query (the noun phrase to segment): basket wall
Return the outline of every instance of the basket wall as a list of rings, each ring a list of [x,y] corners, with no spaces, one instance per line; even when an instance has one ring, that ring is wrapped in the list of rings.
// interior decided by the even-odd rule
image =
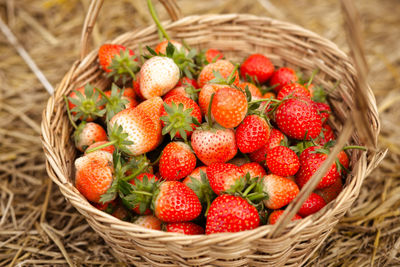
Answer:
[[[75,149],[70,137],[72,129],[68,121],[62,96],[89,82],[96,84],[101,89],[109,85],[97,63],[97,49],[93,51],[81,61],[75,63],[60,84],[54,96],[50,98],[43,116],[42,129],[44,150],[47,158],[47,167],[49,175],[58,186],[68,201],[83,214],[91,226],[114,250],[122,262],[138,265],[172,266],[177,265],[261,266],[268,264],[279,266],[284,264],[296,266],[307,260],[322,243],[334,226],[349,208],[357,197],[364,177],[369,174],[379,161],[379,156],[371,152],[367,154],[355,150],[351,155],[352,173],[347,177],[346,186],[337,199],[329,204],[321,211],[298,222],[290,223],[282,235],[276,238],[270,238],[272,226],[263,226],[253,230],[239,233],[219,234],[208,236],[182,236],[178,234],[149,230],[117,219],[92,207],[73,185],[73,165],[76,154]],[[186,17],[175,22],[162,23],[170,35],[175,39],[184,39],[191,46],[197,48],[213,47],[221,50],[228,59],[240,61],[252,53],[262,53],[269,57],[275,65],[291,67],[309,76],[313,70],[320,69],[314,82],[330,89],[340,82],[329,98],[337,120],[330,122],[338,133],[353,106],[354,70],[347,56],[331,42],[313,33],[295,25],[250,15],[228,14],[230,15],[211,15]],[[122,35],[111,42],[120,43],[138,51],[139,44],[153,46],[158,43],[158,35],[155,25]],[[372,96],[369,107],[370,125],[378,135],[379,125],[374,99]],[[350,142],[355,145],[360,143],[358,136],[354,133]]]

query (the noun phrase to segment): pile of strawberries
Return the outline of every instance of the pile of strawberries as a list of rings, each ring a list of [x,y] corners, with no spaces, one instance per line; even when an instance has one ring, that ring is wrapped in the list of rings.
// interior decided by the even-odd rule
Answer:
[[[98,51],[98,62],[111,84],[109,90],[104,92],[89,84],[75,90],[66,99],[68,113],[75,130],[73,137],[77,149],[83,153],[75,162],[76,171],[75,186],[94,206],[119,218],[148,228],[186,234],[209,234],[223,232],[237,232],[255,228],[265,224],[274,224],[287,206],[295,197],[327,157],[336,137],[328,123],[331,110],[324,97],[324,90],[312,83],[312,78],[305,80],[291,68],[274,66],[267,57],[261,54],[252,54],[239,65],[228,61],[220,51],[213,49],[198,52],[183,43],[171,40],[159,43],[155,49],[147,47],[148,52],[139,57],[131,50],[119,44],[104,44]],[[342,190],[342,180],[349,167],[349,158],[343,150],[324,177],[293,219],[298,220],[318,211],[335,198]]]

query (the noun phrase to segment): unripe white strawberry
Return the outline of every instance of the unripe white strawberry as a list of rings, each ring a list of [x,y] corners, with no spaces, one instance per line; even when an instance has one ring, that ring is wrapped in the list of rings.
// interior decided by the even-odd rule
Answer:
[[[178,82],[180,77],[180,72],[179,68],[172,59],[167,57],[155,56],[145,62],[142,67],[140,71],[140,90],[142,95],[146,99],[166,94],[169,90],[173,89]]]

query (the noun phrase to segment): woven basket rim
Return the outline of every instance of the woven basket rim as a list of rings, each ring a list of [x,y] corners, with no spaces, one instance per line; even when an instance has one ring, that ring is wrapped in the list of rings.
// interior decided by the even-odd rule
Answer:
[[[60,188],[65,198],[70,199],[62,190],[66,190],[72,193],[76,197],[80,199],[80,206],[102,218],[101,220],[96,218],[97,221],[104,221],[111,222],[120,229],[143,232],[155,233],[159,236],[164,237],[182,237],[186,243],[190,243],[209,240],[211,237],[214,239],[234,241],[236,237],[241,237],[245,236],[249,239],[265,236],[271,229],[273,225],[263,225],[255,229],[233,233],[220,233],[211,235],[184,235],[148,229],[129,222],[122,221],[92,206],[88,200],[79,193],[70,188],[71,186],[76,189],[72,181],[62,182],[59,177],[60,173],[66,177],[65,173],[61,173],[53,168],[55,163],[51,160],[52,146],[46,139],[50,133],[47,130],[51,114],[50,110],[54,111],[55,106],[54,101],[58,94],[59,89],[61,85],[56,88],[55,94],[49,98],[42,119],[42,142],[46,157],[47,164],[46,165],[49,176]],[[212,21],[217,19],[216,25],[221,21],[248,19],[254,19],[254,21],[261,21],[269,24],[274,27],[283,28],[288,27],[299,32],[299,36],[305,34],[309,37],[315,38],[321,40],[321,45],[333,47],[340,57],[351,65],[349,58],[343,51],[339,49],[335,43],[313,32],[298,25],[287,22],[266,17],[262,17],[250,14],[217,14],[195,15],[187,16],[173,22],[170,20],[162,21],[166,30],[188,20],[194,20],[200,23]],[[295,231],[323,218],[322,214],[338,206],[339,202],[343,201],[342,197],[345,193],[358,185],[362,184],[362,179],[352,179],[346,185],[338,197],[317,213],[302,219],[301,223],[297,222],[292,222],[285,227],[285,232],[276,239],[283,238]],[[63,79],[71,79],[73,70],[85,64],[88,59],[95,53],[97,53],[97,49],[92,49],[84,59],[75,61],[69,71],[64,75]],[[138,33],[138,32],[155,28],[155,24],[121,34],[109,42],[116,43],[125,36]],[[359,168],[360,162],[364,159],[371,162],[378,152],[368,151],[369,161],[364,152],[352,169]],[[377,108],[373,98],[371,111],[376,118],[376,122],[378,126],[377,136],[379,133],[379,121],[377,116],[374,112]],[[367,168],[368,163],[361,168]],[[371,95],[374,96],[370,88],[369,88]]]

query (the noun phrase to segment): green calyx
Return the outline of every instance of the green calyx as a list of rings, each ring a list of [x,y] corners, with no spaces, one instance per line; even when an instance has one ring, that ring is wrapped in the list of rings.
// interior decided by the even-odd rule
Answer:
[[[125,98],[123,98],[124,90],[125,89],[120,89],[117,85],[113,83],[111,89],[111,95],[109,96],[105,95],[105,93],[100,90],[96,88],[101,95],[105,98],[107,102],[106,105],[106,121],[110,121],[112,117],[121,111],[125,109],[126,105],[130,102]]]
[[[200,124],[196,118],[191,115],[193,108],[186,109],[182,103],[177,104],[172,101],[170,105],[164,103],[164,108],[168,116],[163,116],[160,118],[165,124],[162,131],[162,134],[165,135],[169,133],[172,139],[176,136],[177,132],[186,142],[187,138],[187,132],[193,131],[192,124],[200,126]]]
[[[201,169],[200,172],[200,180],[193,178],[189,176],[191,180],[190,181],[187,185],[187,186],[193,190],[198,197],[200,201],[205,207],[205,216],[207,216],[209,208],[212,202],[216,197],[217,196],[211,188],[206,174]]]
[[[100,146],[92,148],[87,151],[87,153],[90,153],[113,144],[118,152],[120,151],[123,152],[128,155],[132,154],[131,153],[127,146],[133,144],[133,142],[128,140],[127,139],[129,135],[127,133],[123,132],[123,130],[122,126],[116,125],[113,127],[109,126],[108,129],[108,136],[109,142],[106,143]]]
[[[139,207],[139,211],[142,215],[147,209],[152,209],[153,196],[157,195],[159,190],[158,189],[160,183],[153,177],[151,179],[145,174],[142,180],[134,178],[134,185],[132,185],[129,193],[123,197],[123,202],[131,208]]]
[[[105,99],[101,97],[97,90],[91,85],[87,84],[84,88],[84,94],[77,90],[73,91],[76,93],[77,98],[69,97],[68,96],[68,100],[76,106],[70,110],[76,113],[72,118],[73,121],[76,121],[80,119],[84,121],[88,119],[96,119],[97,117],[101,117],[105,114],[106,110],[100,108],[105,104]]]
[[[224,78],[219,71],[213,70],[213,74],[215,78],[209,81],[209,83],[211,83],[225,85],[232,86],[236,79],[236,75],[235,75],[239,67],[239,64],[235,64],[235,67],[227,78]],[[235,87],[236,89],[241,90],[241,89]]]
[[[110,65],[108,68],[112,71],[107,74],[108,77],[113,77],[115,82],[116,81],[121,79],[124,85],[129,78],[135,79],[136,78],[135,73],[139,70],[139,66],[137,60],[137,56],[133,55],[130,55],[130,53],[128,49],[124,50],[119,51],[121,53],[114,56]]]

